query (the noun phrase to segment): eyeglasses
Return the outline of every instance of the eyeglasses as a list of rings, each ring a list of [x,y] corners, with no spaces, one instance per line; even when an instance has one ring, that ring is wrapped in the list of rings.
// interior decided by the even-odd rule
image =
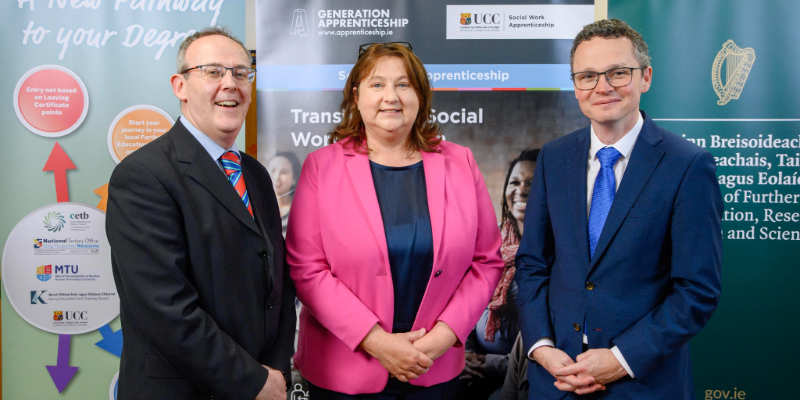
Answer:
[[[359,52],[358,54],[359,58],[367,51],[370,46],[377,44],[383,44],[383,45],[388,47],[388,46],[393,44],[397,44],[401,45],[405,47],[410,51],[412,51],[412,44],[409,42],[396,41],[398,42],[378,43],[371,43],[363,44],[359,46]]]
[[[630,68],[632,67],[626,67],[622,68],[615,68],[602,72],[593,72],[589,71],[585,72],[577,72],[570,75],[577,89],[582,90],[592,90],[597,86],[600,75],[604,75],[610,86],[615,87],[622,87],[632,83],[632,75],[634,70],[642,70],[648,67]]]
[[[252,83],[255,77],[256,69],[245,67],[235,67],[231,68],[215,65],[201,65],[185,69],[182,73],[183,74],[196,69],[200,70],[202,77],[208,81],[213,82],[217,82],[223,79],[229,69],[230,70],[235,81],[242,83],[246,81]]]

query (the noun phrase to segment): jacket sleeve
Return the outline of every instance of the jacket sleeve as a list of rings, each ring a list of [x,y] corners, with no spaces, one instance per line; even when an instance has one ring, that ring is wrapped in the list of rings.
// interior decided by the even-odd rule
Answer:
[[[656,369],[671,354],[689,341],[709,320],[721,297],[721,215],[723,204],[715,173],[715,164],[711,154],[704,152],[697,155],[688,168],[679,187],[672,212],[670,231],[671,251],[671,269],[670,276],[673,283],[672,290],[663,303],[647,314],[613,341],[625,358],[638,380]]]
[[[112,262],[117,286],[122,300],[132,314],[124,316],[130,318],[158,354],[195,386],[216,394],[238,399],[254,399],[266,381],[268,373],[259,362],[227,335],[205,311],[198,306],[198,292],[185,273],[191,268],[187,247],[186,234],[179,207],[149,167],[131,160],[120,164],[115,170],[110,180],[107,213],[107,235],[112,248]]]
[[[296,294],[289,270],[288,263],[284,261],[283,266],[283,280],[280,317],[277,337],[271,349],[263,360],[262,364],[278,369],[288,376],[291,372],[290,364],[290,360],[294,352],[294,344],[296,329],[296,319],[295,298]]]
[[[545,337],[555,339],[549,311],[548,298],[551,269],[555,260],[554,239],[547,201],[547,189],[545,174],[547,161],[545,145],[540,152],[536,167],[525,214],[523,234],[515,261],[516,265],[515,280],[519,288],[517,300],[521,333],[526,351],[538,341]]]
[[[320,226],[320,207],[341,205],[325,203],[318,191],[319,170],[313,153],[306,158],[296,189],[291,210],[287,232],[287,259],[291,267],[291,276],[295,284],[298,298],[319,322],[352,350],[355,352],[363,339],[379,319],[346,285],[333,275],[325,253]]]
[[[471,151],[465,147],[468,164],[471,169],[474,187],[474,192],[477,199],[477,233],[471,265],[437,320],[445,322],[454,332],[460,341],[455,345],[459,346],[466,342],[468,336],[475,326],[491,298],[503,272],[504,264],[500,255],[501,240],[494,209],[482,175],[478,168]]]

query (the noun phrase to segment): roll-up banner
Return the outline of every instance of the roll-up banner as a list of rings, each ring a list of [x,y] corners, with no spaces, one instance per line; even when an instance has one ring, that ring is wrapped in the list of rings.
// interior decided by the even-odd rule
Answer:
[[[691,343],[696,399],[789,399],[798,397],[792,385],[798,370],[793,361],[800,355],[796,333],[800,328],[800,304],[795,284],[800,278],[800,98],[800,76],[794,71],[800,63],[799,28],[796,20],[800,12],[800,3],[790,1],[764,2],[737,0],[646,2],[631,0],[609,0],[608,17],[621,18],[642,33],[648,44],[654,70],[652,88],[642,98],[641,106],[662,127],[678,134],[711,152],[716,159],[718,180],[724,202],[723,223],[723,287],[721,303],[709,323]]]
[[[3,143],[0,147],[0,204],[0,242],[2,251],[2,393],[5,399],[115,399],[123,332],[119,324],[119,300],[111,271],[109,246],[105,234],[105,204],[108,180],[118,161],[166,132],[180,115],[179,103],[172,93],[169,77],[176,72],[177,49],[185,37],[210,25],[225,25],[244,40],[245,2],[218,0],[180,0],[158,1],[122,0],[18,0],[0,2],[2,70],[5,76],[0,85],[0,118],[3,122]]]

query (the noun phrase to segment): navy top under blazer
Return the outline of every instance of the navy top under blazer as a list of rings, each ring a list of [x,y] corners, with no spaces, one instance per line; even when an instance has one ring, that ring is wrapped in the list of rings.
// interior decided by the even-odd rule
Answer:
[[[423,163],[421,161],[413,165],[400,167],[390,167],[370,162],[375,189],[382,216],[387,243],[388,253],[394,291],[394,306],[393,333],[407,332],[411,330],[431,275],[433,263],[433,242]]]
[[[721,215],[723,204],[715,173],[715,161],[709,152],[657,126],[645,113],[644,122],[600,236],[593,259],[589,255],[586,182],[590,132],[588,127],[546,144],[540,152],[525,217],[524,233],[516,259],[520,324],[526,350],[543,337],[550,338],[573,359],[582,352],[584,329],[587,336],[589,348],[609,348],[617,346],[636,377],[627,377],[607,385],[607,390],[592,396],[613,399],[694,399],[688,342],[709,320],[721,297]],[[530,363],[528,370],[531,399],[585,398],[558,390],[553,384],[555,380],[539,363]]]

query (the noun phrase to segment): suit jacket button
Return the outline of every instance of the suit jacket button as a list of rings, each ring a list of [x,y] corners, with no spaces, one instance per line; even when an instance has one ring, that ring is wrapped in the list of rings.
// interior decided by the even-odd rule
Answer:
[[[268,256],[268,252],[265,250],[263,250],[259,252],[258,255],[260,258],[266,258]]]
[[[591,282],[586,282],[585,284],[585,288],[590,291],[594,289],[595,285]]]
[[[574,323],[573,326],[573,328],[577,331],[581,331],[581,327],[578,323]]]
[[[274,304],[273,300],[272,302],[271,300],[268,304],[268,309],[272,309]]]
[[[437,270],[435,274],[435,277],[439,277],[442,273],[442,270]]]

